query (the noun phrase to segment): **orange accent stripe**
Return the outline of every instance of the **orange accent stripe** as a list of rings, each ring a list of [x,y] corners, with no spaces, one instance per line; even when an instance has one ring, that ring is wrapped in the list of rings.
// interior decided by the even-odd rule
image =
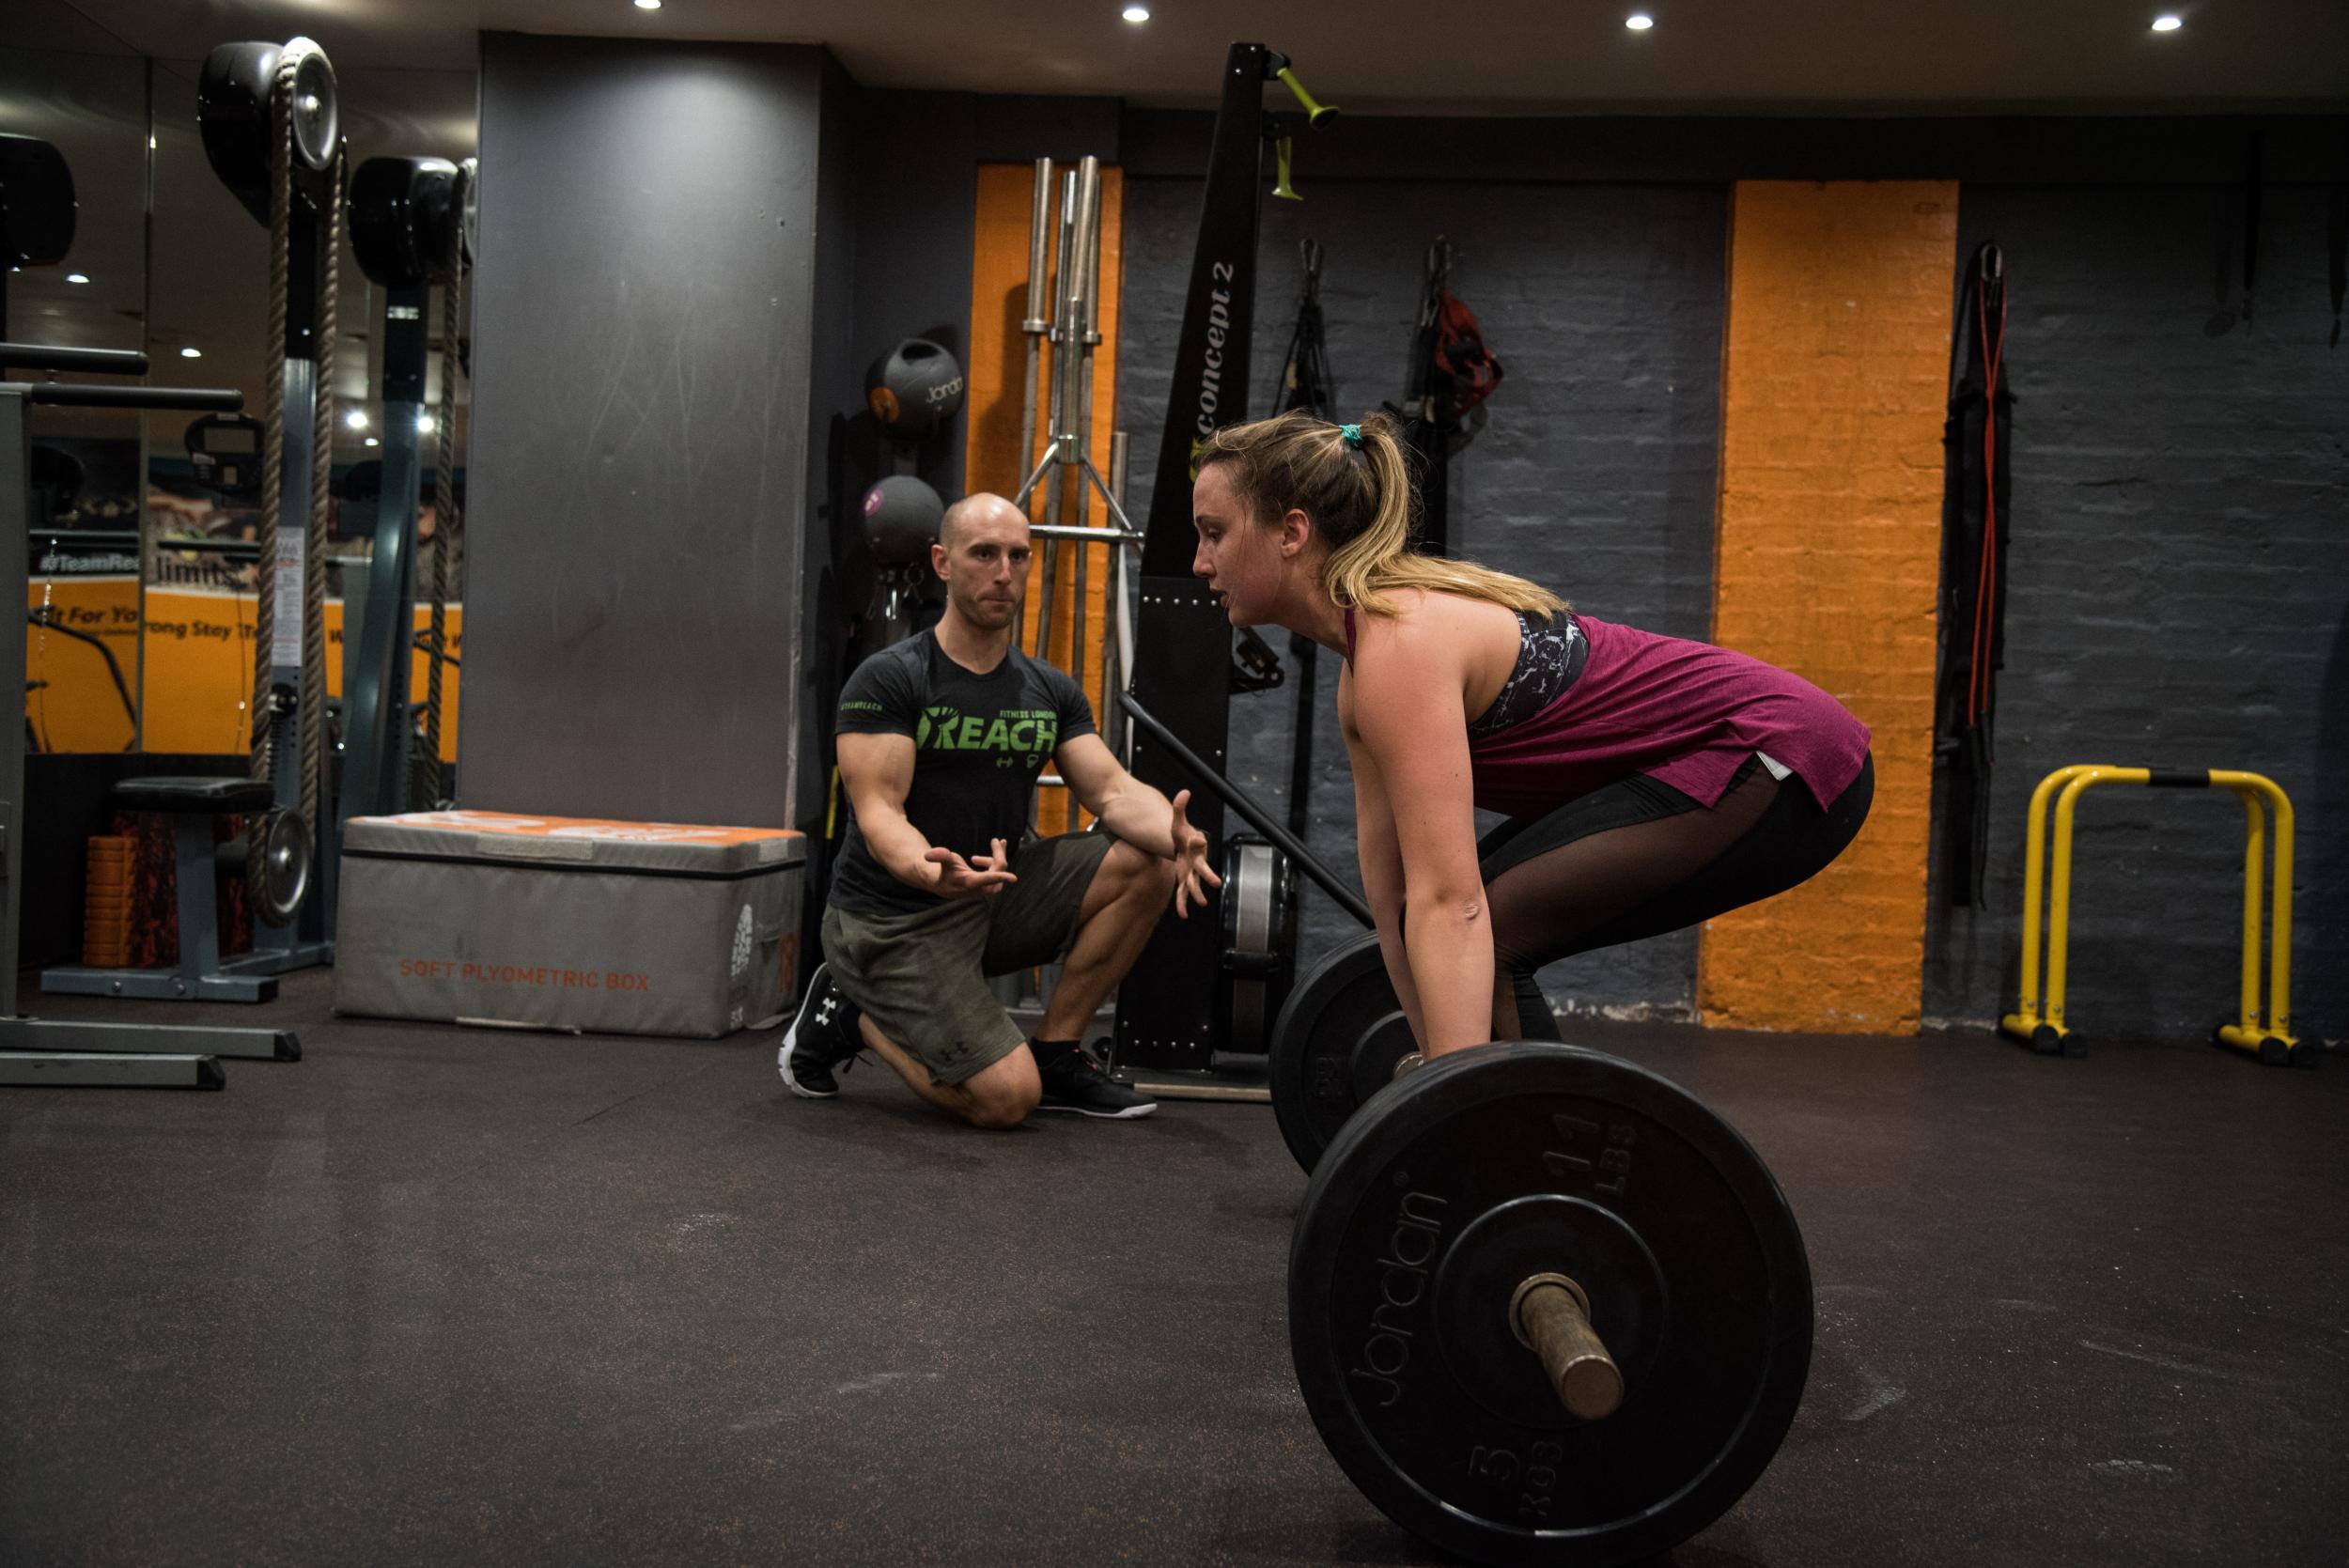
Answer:
[[[1024,458],[1019,450],[1027,344],[1019,327],[1025,311],[1034,177],[1032,164],[987,164],[978,169],[971,322],[965,491],[1012,494],[1045,450],[1051,383],[1050,344],[1041,357],[1036,438]],[[1109,453],[1115,414],[1116,344],[1122,277],[1122,170],[1103,166],[1098,328],[1102,339],[1094,355],[1090,455],[1103,480],[1111,480]],[[1106,547],[1063,542],[1058,551],[1050,661],[1066,669],[1072,667],[1077,557],[1086,556],[1084,683],[1097,720],[1107,700],[1103,673],[1111,560]],[[1047,790],[1038,802],[1038,831],[1053,834],[1071,827],[1069,805],[1063,791]],[[1045,551],[1038,539],[1022,630],[1023,645],[1034,647]],[[1040,484],[1028,510],[1034,520],[1046,520],[1046,488]],[[1098,496],[1092,498],[1085,521],[1098,525],[1108,519]],[[1055,163],[1055,181],[1066,166]]]
[[[1913,1034],[1921,1016],[1942,472],[1958,191],[1952,182],[1741,182],[1733,193],[1717,545],[1715,640],[1798,673],[1838,697],[1873,728],[1876,785],[1869,824],[1838,862],[1801,888],[1708,923],[1701,941],[1698,1001],[1707,1025],[1858,1033]]]

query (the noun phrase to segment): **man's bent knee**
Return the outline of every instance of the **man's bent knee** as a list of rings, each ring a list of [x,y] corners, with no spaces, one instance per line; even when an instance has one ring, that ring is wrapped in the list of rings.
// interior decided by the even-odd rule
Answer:
[[[1123,855],[1130,858],[1120,869],[1122,895],[1155,906],[1163,906],[1171,900],[1179,879],[1179,867],[1176,862],[1161,858],[1121,842],[1112,852],[1112,858]]]
[[[1032,1054],[1024,1045],[959,1085],[966,1099],[962,1113],[972,1126],[987,1128],[1018,1127],[1041,1100],[1041,1084]]]
[[[1116,840],[1103,859],[1102,871],[1117,893],[1123,893],[1152,883],[1163,882],[1171,888],[1173,863],[1123,840]]]
[[[1123,903],[1130,911],[1136,902],[1144,902],[1160,908],[1171,901],[1176,882],[1176,863],[1164,860],[1122,840],[1114,840],[1099,865],[1082,901],[1078,923],[1081,928],[1112,906]]]

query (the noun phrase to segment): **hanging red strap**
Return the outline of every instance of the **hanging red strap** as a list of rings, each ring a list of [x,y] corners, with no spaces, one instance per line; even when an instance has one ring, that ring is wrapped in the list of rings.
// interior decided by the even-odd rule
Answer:
[[[1439,289],[1434,364],[1451,382],[1450,396],[1440,412],[1446,424],[1456,425],[1496,390],[1502,377],[1501,364],[1483,340],[1481,326],[1473,312],[1450,291]]]
[[[1998,518],[1996,509],[1997,445],[1996,401],[1999,383],[2005,326],[2005,296],[2003,272],[1995,334],[1991,326],[1986,280],[1977,270],[1976,289],[1977,326],[1984,365],[1983,467],[1984,498],[1983,537],[1972,636],[1968,708],[1968,725],[1975,725],[1989,695],[1989,662],[1993,650],[1993,595],[1996,582]]]

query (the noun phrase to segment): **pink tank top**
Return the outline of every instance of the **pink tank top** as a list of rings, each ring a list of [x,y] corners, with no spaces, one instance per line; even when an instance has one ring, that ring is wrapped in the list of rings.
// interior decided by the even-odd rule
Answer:
[[[1536,814],[1636,773],[1657,779],[1710,808],[1718,803],[1738,768],[1758,752],[1797,775],[1825,810],[1857,779],[1867,757],[1871,731],[1829,694],[1797,676],[1735,651],[1577,615],[1590,649],[1579,676],[1541,710],[1470,744],[1475,806],[1515,816]],[[1354,643],[1351,611],[1346,615],[1349,660]]]

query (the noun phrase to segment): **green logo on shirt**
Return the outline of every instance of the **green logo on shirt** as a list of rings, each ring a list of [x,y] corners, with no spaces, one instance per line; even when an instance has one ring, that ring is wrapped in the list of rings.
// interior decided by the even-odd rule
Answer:
[[[1057,747],[1057,711],[1050,709],[1003,709],[990,718],[963,714],[949,705],[927,706],[917,724],[916,747],[933,752],[982,752],[995,753],[998,767],[1036,766]]]

